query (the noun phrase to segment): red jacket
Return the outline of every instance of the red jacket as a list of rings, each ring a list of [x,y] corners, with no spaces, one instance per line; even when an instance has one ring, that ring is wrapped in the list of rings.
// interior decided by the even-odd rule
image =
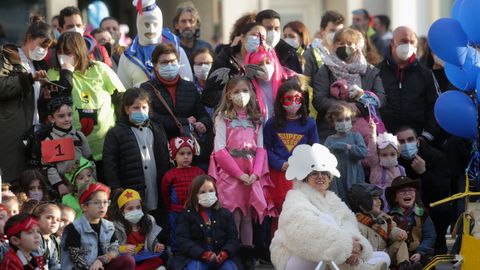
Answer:
[[[0,266],[0,270],[20,270],[29,269],[34,270],[35,266],[31,265],[30,263],[24,267],[23,263],[12,248],[10,248],[7,253],[6,253]],[[41,256],[34,256],[34,258],[37,264],[38,268],[38,269],[43,270],[44,268],[44,258]]]

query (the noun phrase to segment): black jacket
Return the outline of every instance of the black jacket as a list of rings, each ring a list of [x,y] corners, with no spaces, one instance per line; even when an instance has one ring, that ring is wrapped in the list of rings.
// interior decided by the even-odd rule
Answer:
[[[145,184],[144,173],[141,156],[135,135],[131,128],[132,126],[125,117],[122,117],[113,128],[109,130],[105,138],[103,152],[104,178],[106,182],[112,190],[120,187],[134,189],[142,193],[145,189]],[[150,121],[147,126],[152,130],[154,138],[154,151],[157,170],[157,178],[159,182],[158,187],[160,187],[160,181],[165,173],[170,167],[166,135],[162,125]],[[159,198],[159,204],[163,201]]]
[[[241,49],[241,45],[233,47],[228,46],[223,48],[216,58],[209,73],[204,90],[202,94],[201,100],[204,105],[208,107],[217,107],[219,104],[222,96],[223,90],[225,86],[228,81],[228,79],[236,75],[245,74],[240,62],[239,64],[234,57]],[[221,68],[224,71],[219,75],[212,75],[215,71],[219,72]]]
[[[212,250],[207,249],[207,236],[207,226],[198,212],[192,209],[187,209],[178,217],[176,232],[176,237],[178,252],[173,259],[172,263],[175,270],[181,270],[192,260],[200,260],[201,255],[206,251],[212,251],[217,254],[221,251],[226,251],[229,255],[228,259],[234,260],[240,270],[237,256],[240,246],[237,230],[234,222],[233,215],[226,209],[222,208],[218,210],[212,209],[210,217],[212,234],[211,240]]]
[[[402,126],[411,126],[418,134],[422,134],[424,130],[434,136],[437,134],[438,127],[434,115],[434,106],[437,96],[431,71],[427,69],[416,59],[409,65],[403,69],[399,69],[391,54],[381,62],[378,66],[387,98],[386,106],[383,106],[380,111],[382,118],[387,130],[394,133]]]
[[[203,105],[200,101],[200,97],[193,82],[187,81],[180,78],[178,81],[176,91],[176,106],[173,106],[173,101],[167,89],[159,80],[155,78],[147,82],[143,83],[140,87],[148,92],[151,100],[151,110],[152,120],[163,125],[168,138],[169,139],[180,135],[180,131],[172,117],[156,95],[151,85],[158,89],[170,108],[182,125],[189,125],[187,118],[191,116],[195,117],[197,121],[202,122],[205,126],[207,130],[212,130],[213,123]]]
[[[420,146],[417,155],[424,159],[426,164],[426,171],[421,175],[417,174],[411,167],[411,160],[407,160],[401,157],[399,159],[399,164],[403,166],[408,177],[412,179],[421,179],[421,186],[422,200],[427,208],[430,208],[428,204],[445,198],[446,198],[450,195],[451,179],[449,167],[446,156],[442,152],[423,142],[420,142]]]
[[[294,71],[297,73],[301,74],[302,72],[302,68],[298,57],[296,51],[296,49],[292,47],[282,39],[281,39],[275,47],[275,51],[279,60],[281,64],[281,65]]]

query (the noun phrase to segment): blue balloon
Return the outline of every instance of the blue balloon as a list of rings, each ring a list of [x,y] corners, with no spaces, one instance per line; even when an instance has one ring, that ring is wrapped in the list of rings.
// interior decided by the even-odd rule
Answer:
[[[462,4],[464,0],[456,0],[452,6],[451,17],[455,19],[459,20],[460,14],[460,9]]]
[[[441,18],[434,22],[431,26],[428,33],[428,43],[435,54],[440,58],[445,61],[458,66],[462,66],[464,64],[467,53],[467,45],[468,43],[467,36],[464,32],[460,24],[457,20],[449,18]]]
[[[476,0],[463,0],[460,6],[460,11],[458,19],[464,31],[467,35],[469,41],[475,44],[480,44],[480,31],[478,31],[478,27],[480,24],[480,18],[479,14],[480,6],[480,1]]]
[[[449,63],[445,63],[445,72],[449,81],[456,87],[462,90],[472,90],[476,88],[477,84],[477,78],[480,71],[480,55],[476,49],[469,47],[467,52],[467,56],[464,65],[461,67],[453,65]]]
[[[454,135],[468,139],[474,139],[477,135],[477,108],[469,96],[460,91],[450,90],[440,95],[435,104],[434,111],[437,122],[444,130]]]

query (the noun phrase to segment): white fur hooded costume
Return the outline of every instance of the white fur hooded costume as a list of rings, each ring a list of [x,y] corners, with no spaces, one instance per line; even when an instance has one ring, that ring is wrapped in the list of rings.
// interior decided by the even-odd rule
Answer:
[[[303,181],[311,171],[327,171],[338,178],[340,174],[336,168],[338,162],[325,146],[318,144],[312,146],[306,145],[300,145],[296,147],[288,161],[289,165],[286,174],[287,179],[296,180],[292,189],[287,194],[279,220],[278,229],[275,234],[270,247],[272,263],[279,270],[284,270],[290,258],[294,256],[313,262],[328,261],[333,261],[342,269],[373,269],[372,265],[365,263],[372,255],[372,248],[368,240],[361,235],[355,215],[335,193],[327,191],[324,197],[316,190]],[[361,255],[362,261],[356,268],[344,263],[352,254],[353,242],[351,237],[358,237],[363,248]]]
[[[159,7],[155,5],[155,0],[133,0],[133,6],[138,7],[143,7],[142,12],[137,14],[137,35],[139,46],[147,46],[161,43],[162,41],[163,15]],[[120,58],[119,61],[117,73],[125,88],[137,87],[142,83],[150,79],[148,75],[136,64],[123,53]],[[176,46],[179,56],[178,60],[180,67],[179,74],[182,79],[193,81],[193,75],[188,58],[184,50],[177,43]],[[148,32],[157,34],[152,38],[147,38],[144,34]],[[151,54],[147,56],[149,62],[151,62]],[[146,27],[144,23],[150,23],[150,27]],[[142,5],[137,5],[140,1]],[[166,28],[164,31],[168,31]]]

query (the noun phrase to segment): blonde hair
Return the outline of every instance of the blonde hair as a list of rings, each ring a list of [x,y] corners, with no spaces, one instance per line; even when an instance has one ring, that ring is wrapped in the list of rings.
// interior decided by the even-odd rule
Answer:
[[[250,98],[249,102],[246,107],[247,114],[250,120],[251,120],[255,123],[261,121],[261,114],[258,105],[256,95],[248,78],[244,76],[236,76],[231,78],[225,86],[222,96],[220,104],[214,114],[214,120],[217,116],[232,119],[236,117],[236,113],[234,109],[234,105],[230,97],[231,93],[235,86],[242,82],[246,84],[249,90],[250,94]]]
[[[325,118],[328,124],[329,124],[334,127],[335,121],[340,115],[341,115],[345,113],[349,113],[352,119],[352,123],[356,114],[355,115],[355,111],[352,109],[351,105],[345,102],[339,102],[328,109]]]

